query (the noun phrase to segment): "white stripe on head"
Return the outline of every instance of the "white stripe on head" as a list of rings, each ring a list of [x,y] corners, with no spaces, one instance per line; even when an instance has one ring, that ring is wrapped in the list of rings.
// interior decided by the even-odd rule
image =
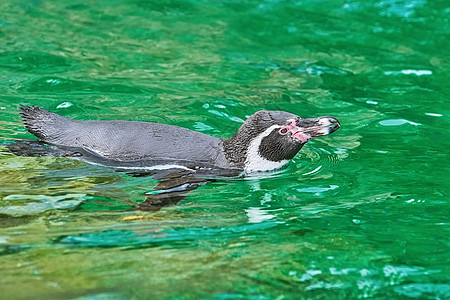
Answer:
[[[268,171],[280,168],[289,162],[289,160],[284,160],[277,162],[268,160],[261,156],[259,152],[259,148],[261,144],[263,138],[269,135],[274,129],[278,129],[282,127],[278,125],[272,125],[253,139],[250,144],[247,150],[247,155],[244,169],[246,172],[261,171]]]

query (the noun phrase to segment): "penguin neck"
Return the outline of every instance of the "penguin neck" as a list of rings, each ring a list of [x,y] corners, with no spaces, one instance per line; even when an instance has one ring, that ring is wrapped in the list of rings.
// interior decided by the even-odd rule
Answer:
[[[229,139],[224,141],[224,149],[225,155],[232,167],[235,168],[242,169],[247,172],[268,171],[281,168],[289,162],[289,160],[273,161],[269,160],[261,155],[259,148],[264,137],[268,136],[274,129],[282,128],[278,125],[273,125],[262,131],[257,128],[252,122],[242,124],[242,127]]]
[[[285,159],[278,161],[273,161],[266,158],[262,156],[260,150],[260,146],[264,137],[268,136],[273,130],[281,128],[281,126],[277,125],[272,125],[253,139],[250,142],[247,149],[246,158],[244,165],[244,169],[246,172],[250,172],[269,171],[273,170],[278,169],[286,165],[289,161],[289,159]]]
[[[252,137],[252,132],[241,131],[242,127],[230,139],[224,140],[223,145],[225,156],[229,163],[232,168],[240,169],[244,169],[248,150]]]

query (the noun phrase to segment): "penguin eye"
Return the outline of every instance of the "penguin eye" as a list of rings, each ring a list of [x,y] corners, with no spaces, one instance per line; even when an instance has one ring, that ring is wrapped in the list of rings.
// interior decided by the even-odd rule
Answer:
[[[285,135],[288,131],[288,129],[287,128],[283,128],[279,130],[279,133],[283,135]]]

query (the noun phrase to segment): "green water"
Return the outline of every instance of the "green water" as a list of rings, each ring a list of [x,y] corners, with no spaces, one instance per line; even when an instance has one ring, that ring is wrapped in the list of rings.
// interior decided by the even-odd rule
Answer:
[[[19,138],[30,138],[19,121],[18,104],[38,105],[72,118],[140,120],[167,123],[226,138],[232,136],[244,118],[261,109],[284,110],[306,117],[329,115],[337,117],[343,126],[334,134],[309,142],[284,172],[260,178],[215,181],[196,189],[180,204],[153,212],[131,211],[158,182],[147,177],[134,177],[108,169],[62,158],[24,158],[0,151],[0,299],[446,299],[450,299],[449,241],[450,55],[449,2],[432,0],[396,1],[126,1],[115,0],[81,1],[3,0],[0,4],[0,144]],[[134,221],[120,221],[127,216],[142,217]]]

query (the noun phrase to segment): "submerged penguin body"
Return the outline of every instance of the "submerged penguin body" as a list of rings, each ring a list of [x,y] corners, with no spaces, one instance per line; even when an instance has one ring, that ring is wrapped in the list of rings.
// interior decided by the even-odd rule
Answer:
[[[20,111],[25,127],[40,140],[40,153],[44,154],[47,148],[49,155],[56,155],[60,150],[61,156],[74,157],[88,162],[126,169],[160,169],[175,168],[198,169],[203,168],[248,171],[267,171],[279,168],[288,163],[309,139],[331,133],[339,128],[339,123],[334,117],[322,117],[311,119],[303,119],[290,113],[279,111],[260,111],[252,115],[230,139],[224,140],[187,129],[171,125],[147,122],[114,120],[108,121],[81,121],[67,118],[35,106],[20,106]],[[9,147],[14,152],[20,154],[25,152],[15,151]]]

